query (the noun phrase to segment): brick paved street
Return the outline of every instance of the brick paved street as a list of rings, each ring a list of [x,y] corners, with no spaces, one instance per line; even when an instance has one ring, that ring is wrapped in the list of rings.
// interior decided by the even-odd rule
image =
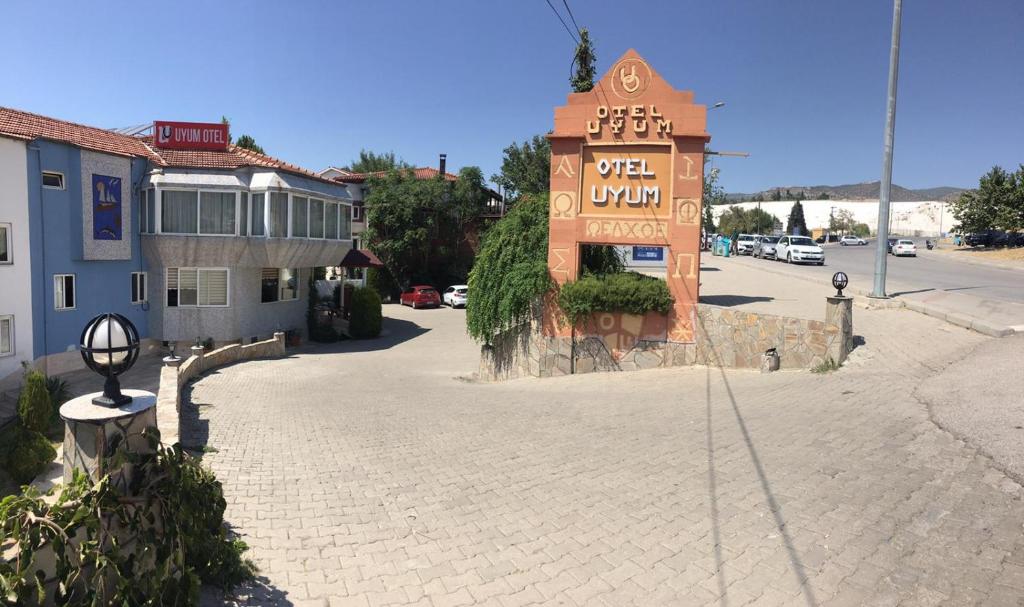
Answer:
[[[477,348],[463,334],[463,311],[385,307],[387,338],[307,350],[286,359],[246,363],[222,369],[195,383],[182,440],[216,448],[204,458],[223,481],[229,504],[227,518],[250,545],[262,578],[236,601],[256,605],[634,605],[1024,605],[1024,506],[1021,489],[977,451],[936,427],[914,393],[921,384],[987,338],[905,310],[855,310],[855,331],[865,339],[842,370],[828,375],[791,372],[770,374],[694,368],[479,384],[463,378],[476,367]]]

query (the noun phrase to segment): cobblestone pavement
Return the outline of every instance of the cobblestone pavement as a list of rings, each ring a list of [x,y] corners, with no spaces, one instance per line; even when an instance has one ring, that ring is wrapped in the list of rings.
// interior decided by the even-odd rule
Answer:
[[[692,368],[481,384],[458,377],[476,366],[477,348],[464,336],[462,311],[385,307],[387,338],[307,350],[286,359],[245,363],[219,370],[194,384],[184,432],[186,442],[207,443],[217,450],[204,457],[225,485],[229,521],[251,547],[262,578],[227,603],[262,605],[623,605],[1024,605],[1024,505],[1021,488],[976,450],[936,427],[913,392],[921,384],[978,344],[984,337],[905,310],[855,310],[855,329],[865,340],[842,369],[826,376],[794,371],[771,374]],[[204,604],[223,602],[210,593]]]

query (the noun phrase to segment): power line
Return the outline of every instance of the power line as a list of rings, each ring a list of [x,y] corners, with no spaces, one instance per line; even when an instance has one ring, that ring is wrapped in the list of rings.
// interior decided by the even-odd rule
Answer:
[[[579,44],[579,41],[576,36],[569,27],[561,15],[557,10],[550,0],[545,0],[548,5],[554,13],[572,39],[576,44]]]
[[[577,32],[580,32],[580,29],[568,4],[567,0],[563,0],[563,3]]]

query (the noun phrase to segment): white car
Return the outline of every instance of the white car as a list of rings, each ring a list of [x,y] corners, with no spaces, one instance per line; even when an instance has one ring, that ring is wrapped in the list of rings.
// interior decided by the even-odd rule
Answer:
[[[739,234],[736,243],[736,250],[738,255],[748,255],[752,254],[756,240],[757,235],[745,234]]]
[[[895,256],[911,256],[916,257],[916,246],[912,240],[900,239],[892,246],[892,254]]]
[[[776,259],[785,261],[788,263],[813,263],[819,265],[824,265],[825,258],[823,249],[810,238],[805,236],[782,236],[776,246]]]
[[[854,246],[867,245],[867,241],[859,237],[852,235],[845,235],[840,239],[839,244],[842,246]]]
[[[468,285],[454,285],[448,287],[443,294],[443,303],[452,307],[453,309],[459,307],[465,307],[467,302],[468,289]]]

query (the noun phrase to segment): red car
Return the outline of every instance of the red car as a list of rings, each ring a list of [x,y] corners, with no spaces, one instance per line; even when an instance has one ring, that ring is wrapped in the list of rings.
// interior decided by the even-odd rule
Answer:
[[[408,288],[403,291],[400,296],[400,303],[403,305],[409,305],[414,308],[427,307],[440,307],[441,303],[441,299],[437,290],[430,286],[422,285],[416,285]]]

